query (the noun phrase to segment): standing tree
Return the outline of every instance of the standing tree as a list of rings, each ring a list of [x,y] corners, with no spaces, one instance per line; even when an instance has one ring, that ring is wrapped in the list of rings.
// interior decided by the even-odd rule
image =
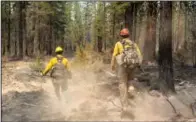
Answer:
[[[155,1],[153,2],[148,2],[147,17],[147,22],[146,31],[147,29],[146,36],[146,40],[144,42],[144,60],[149,60],[151,61],[155,59],[155,54],[156,38],[156,21],[157,15],[156,8],[157,2]]]
[[[98,52],[102,52],[103,44],[103,32],[104,26],[103,28],[104,22],[104,18],[103,13],[104,15],[104,8],[103,3],[99,2],[98,5],[98,7],[96,19],[96,27],[95,25],[96,29],[97,43],[97,48]]]
[[[8,37],[7,50],[7,51],[9,55],[11,51],[10,48],[11,34],[11,3],[9,0],[8,5],[8,24],[7,22],[8,26]]]
[[[192,26],[192,30],[191,28],[192,36],[192,40],[193,38],[192,43],[192,57],[193,67],[196,68],[196,27],[195,29],[196,23],[196,2],[195,1],[191,1],[191,3],[190,8],[191,6],[192,20],[191,18],[192,22],[191,20]]]
[[[159,79],[160,77],[161,81],[163,80],[164,81],[160,84],[163,84],[163,92],[167,92],[165,91],[171,92],[175,92],[174,84],[173,79],[173,72],[172,55],[172,2],[167,1],[161,1],[160,4],[160,23],[159,46],[159,58],[158,62],[159,66]]]
[[[19,54],[18,55],[21,59],[23,56],[23,45],[24,41],[23,43],[24,39],[23,34],[24,29],[24,25],[23,25],[25,20],[24,17],[23,11],[25,7],[25,1],[22,1],[18,2],[18,9],[19,7],[18,11],[19,9],[18,15],[19,13],[19,22],[18,27],[19,25],[19,32],[18,30],[19,34],[19,39],[18,37],[19,41]]]

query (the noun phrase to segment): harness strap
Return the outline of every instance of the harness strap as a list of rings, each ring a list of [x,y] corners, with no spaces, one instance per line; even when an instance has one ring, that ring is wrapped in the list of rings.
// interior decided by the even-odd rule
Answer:
[[[58,63],[62,63],[63,57],[60,57],[56,56]]]

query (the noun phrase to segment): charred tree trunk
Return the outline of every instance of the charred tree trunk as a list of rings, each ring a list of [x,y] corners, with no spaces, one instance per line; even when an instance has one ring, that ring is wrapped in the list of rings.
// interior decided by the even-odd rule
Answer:
[[[2,53],[0,54],[5,55],[5,41],[2,37],[1,41],[2,41],[1,45],[1,49]]]
[[[183,32],[185,32],[184,36],[185,34],[185,39],[184,46],[185,44],[185,49],[187,49],[187,45],[189,40],[188,39],[188,35],[187,37],[188,33],[187,34],[188,30],[187,32],[188,28],[188,23],[189,25],[188,18],[188,11],[186,7],[185,8],[185,15],[184,13],[185,19],[184,17],[185,22],[184,27],[185,25],[185,31]]]
[[[133,29],[132,31],[133,27],[133,20],[134,12],[133,14],[134,8],[132,3],[130,3],[130,4],[125,11],[125,27],[128,28],[132,36]],[[133,35],[132,38],[133,40]]]
[[[193,64],[193,68],[196,68],[196,42],[194,42],[192,49],[192,56]],[[194,41],[196,41],[195,39]]]
[[[19,41],[18,39],[19,43],[19,51],[18,55],[21,59],[23,56],[23,27],[24,29],[23,24],[23,19],[24,21],[23,16],[23,12],[22,14],[23,8],[23,3],[21,0],[18,4],[19,6],[19,25],[18,23],[19,27],[19,32],[18,30],[19,34]]]
[[[34,15],[36,16],[35,24],[34,22],[35,26],[34,24],[35,28],[34,41],[33,40],[34,44],[33,43],[34,47],[33,52],[34,56],[39,56],[40,53],[39,48],[39,16],[38,15]],[[38,7],[34,8],[37,9],[37,8]]]
[[[38,30],[38,22],[37,21],[39,20],[36,20],[35,30],[34,41],[34,47],[33,52],[34,56],[37,56],[39,53],[38,49],[39,51],[39,46],[38,37],[39,39],[38,35],[39,37]]]
[[[64,51],[66,46],[64,40],[64,36],[58,38],[60,38],[60,45],[63,49]],[[63,35],[63,34],[62,33],[62,35]]]
[[[52,54],[52,26],[51,15],[49,18],[50,21],[49,26],[49,38],[47,46],[48,44],[47,48],[48,46],[47,54],[50,55]]]
[[[180,13],[180,3],[178,0],[177,2],[173,2],[174,4],[173,3],[174,9],[174,22],[172,23],[177,23],[177,25],[174,25],[175,29],[173,30],[175,30],[173,34],[174,38],[173,36],[174,40],[173,38],[173,51],[175,54],[178,50],[180,41],[182,37],[180,37],[182,36],[178,34],[180,34],[180,30],[184,30],[181,28],[180,27],[180,23],[182,14],[181,16]],[[175,10],[176,9],[178,10]]]
[[[102,36],[101,35],[98,35],[97,39],[98,43],[97,41],[97,46],[98,52],[102,52],[103,43],[102,40]],[[102,30],[98,29],[98,33],[100,34],[100,31]]]
[[[161,87],[162,92],[175,92],[173,77],[173,72],[172,55],[172,2],[170,1],[161,1],[160,4],[160,24],[159,47],[159,58],[158,62],[159,66],[159,78],[161,79],[163,86]]]
[[[133,18],[132,31],[131,36],[132,34],[132,41],[137,41],[135,40],[136,34],[136,19],[137,15],[136,17],[137,10],[137,7],[138,3],[134,3],[133,6]]]
[[[23,16],[23,24],[24,30],[23,28],[24,34],[23,40],[24,38],[23,43],[23,56],[27,56],[28,55],[27,44],[28,46],[27,33],[26,19],[26,1],[24,1],[23,6],[23,14],[22,12]]]
[[[17,46],[18,38],[17,26],[15,26],[14,30],[15,28],[14,32],[15,30],[14,35],[15,39],[14,40],[14,56],[17,56],[17,52],[18,44]]]
[[[193,68],[196,68],[196,30],[192,30],[193,39],[194,41],[193,40],[192,53],[192,58],[193,64]]]
[[[7,53],[9,56],[11,52],[10,48],[11,44],[10,46],[11,36],[11,27],[10,29],[11,21],[11,9],[10,0],[8,3],[9,8],[8,9],[8,34],[7,47]]]
[[[55,55],[55,51],[54,51],[56,47],[57,43],[56,45],[57,41],[55,35],[54,30],[52,30],[52,55]]]
[[[106,46],[106,24],[105,26],[106,20],[106,11],[105,2],[103,3],[104,5],[104,34],[103,32],[104,40],[104,48],[105,52],[107,47]]]
[[[38,20],[39,24],[38,33],[38,40],[39,44],[38,42],[39,55],[41,55],[43,52],[43,47],[44,43],[43,36],[44,34],[39,33],[43,31],[42,28],[40,28],[41,23],[40,18],[39,16],[38,18],[39,22]],[[41,40],[42,40],[42,41],[41,42]]]
[[[113,16],[113,23],[112,36],[113,40],[115,40],[115,28],[116,24],[115,20],[116,16],[116,11],[114,11]]]
[[[128,28],[131,34],[130,33],[131,37],[130,37],[134,42],[136,38],[136,21],[137,13],[136,15],[138,6],[140,3],[130,3],[129,7],[125,10],[125,27]]]
[[[156,10],[156,2],[148,2],[148,7],[147,11],[148,9],[147,16],[147,28],[146,39],[144,43],[144,60],[151,61],[155,59],[155,55],[156,39],[156,19],[157,15]]]

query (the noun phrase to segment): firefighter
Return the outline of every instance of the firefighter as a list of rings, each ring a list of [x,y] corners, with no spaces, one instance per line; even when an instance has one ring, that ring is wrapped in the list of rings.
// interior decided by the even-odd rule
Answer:
[[[142,56],[140,50],[137,45],[137,44],[130,40],[129,36],[130,36],[128,29],[125,28],[120,31],[120,35],[122,38],[120,41],[116,42],[113,52],[111,63],[111,67],[113,71],[114,70],[117,69],[117,73],[119,78],[119,83],[120,99],[122,106],[123,111],[126,111],[128,106],[128,81],[129,81],[133,80],[134,76],[134,73],[133,75],[136,66],[133,65],[138,64],[140,65],[142,61]],[[127,53],[128,56],[130,54],[126,60],[122,59],[125,54],[124,52],[126,48],[127,49],[131,48],[131,46],[132,46],[134,50],[131,51],[131,53]],[[131,62],[138,62],[136,63],[132,63],[132,67],[127,67],[129,66],[125,64]],[[138,54],[136,55],[138,56],[132,59],[129,59],[129,57],[133,57],[134,53]],[[119,59],[120,60],[120,64],[119,61]],[[119,58],[117,57],[120,57],[120,59]]]
[[[51,73],[50,75],[52,78],[52,82],[54,87],[55,93],[58,99],[61,100],[61,94],[60,96],[61,91],[62,93],[66,92],[68,85],[67,87],[67,82],[71,77],[71,73],[69,63],[67,58],[66,58],[61,54],[63,54],[63,50],[59,45],[58,48],[57,46],[55,50],[56,56],[52,58],[51,58],[45,69],[43,70],[42,75],[42,76],[46,75],[51,69]]]

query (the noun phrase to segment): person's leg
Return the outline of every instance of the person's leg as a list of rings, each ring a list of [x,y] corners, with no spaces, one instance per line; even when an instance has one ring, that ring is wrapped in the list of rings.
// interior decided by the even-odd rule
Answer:
[[[127,85],[128,81],[128,76],[127,69],[125,67],[121,66],[119,66],[118,69],[119,83],[120,98],[122,106],[124,110],[128,107],[128,87],[127,89],[128,85],[127,87],[128,83]]]
[[[67,94],[66,93],[68,88],[67,79],[63,79],[62,81],[61,79],[61,92],[63,96],[64,100],[67,100]]]
[[[127,69],[128,77],[128,81],[129,83],[127,84],[132,85],[132,83],[134,79],[134,73],[135,69]]]
[[[62,93],[66,91],[68,88],[67,79],[65,79],[61,81],[61,91]]]
[[[60,93],[60,84],[56,82],[56,79],[52,79],[54,80],[52,81],[55,93],[58,99],[61,100]]]
[[[134,88],[133,84],[134,78],[134,73],[135,69],[128,69],[127,73],[128,71],[128,89],[129,95],[131,98],[135,96],[133,94]]]

